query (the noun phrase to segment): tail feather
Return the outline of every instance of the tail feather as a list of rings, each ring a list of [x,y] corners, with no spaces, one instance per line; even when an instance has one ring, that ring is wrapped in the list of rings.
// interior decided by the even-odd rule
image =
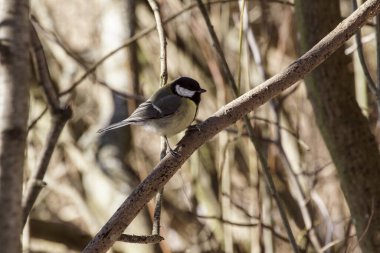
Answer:
[[[132,123],[133,122],[127,121],[120,121],[122,122],[115,123],[107,127],[101,129],[96,132],[98,133],[102,133],[112,130],[123,127],[124,126],[126,126]]]

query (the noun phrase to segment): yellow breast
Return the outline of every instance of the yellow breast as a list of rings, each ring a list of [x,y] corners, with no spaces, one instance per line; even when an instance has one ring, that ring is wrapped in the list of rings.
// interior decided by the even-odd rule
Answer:
[[[183,98],[183,100],[180,107],[178,109],[174,114],[155,121],[146,126],[151,130],[155,132],[160,135],[170,136],[178,133],[184,130],[191,124],[195,117],[197,109],[195,103],[189,99]]]

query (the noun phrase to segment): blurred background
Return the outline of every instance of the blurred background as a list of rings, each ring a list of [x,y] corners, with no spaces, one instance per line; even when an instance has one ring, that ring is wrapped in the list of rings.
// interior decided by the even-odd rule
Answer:
[[[125,127],[100,136],[96,131],[109,124],[125,118],[160,86],[160,47],[153,14],[146,1],[101,0],[83,1],[31,0],[33,21],[44,48],[53,81],[62,94],[61,101],[70,103],[74,113],[61,135],[45,178],[47,185],[41,193],[33,210],[23,239],[25,252],[79,252],[111,216],[139,182],[144,179],[159,160],[161,138],[138,127]],[[116,243],[111,252],[195,252],[292,252],[277,208],[263,178],[255,147],[250,143],[241,120],[199,148],[165,187],[161,227],[161,235],[166,239],[157,245]],[[265,154],[277,188],[285,206],[293,232],[303,252],[317,252],[324,247],[324,252],[359,252],[351,219],[334,166],[316,125],[314,116],[303,82],[299,82],[272,101],[249,115],[262,150]],[[289,1],[251,0],[242,5],[242,1],[204,1],[232,72],[242,94],[284,69],[299,55],[293,3]],[[187,0],[160,0],[159,5],[163,20],[171,18],[165,25],[167,40],[169,81],[181,76],[189,76],[197,80],[208,92],[204,94],[196,120],[202,121],[235,97],[222,70],[207,28],[195,1]],[[36,84],[32,87],[30,122],[36,121],[28,135],[26,179],[36,166],[42,148],[52,123],[41,87]],[[345,46],[345,52],[352,60],[350,67],[355,74],[357,100],[375,132],[376,111],[367,90],[352,38]],[[152,229],[152,216],[155,201],[151,201],[127,229],[128,234],[149,235]],[[362,29],[366,56],[375,53],[374,28],[370,25]],[[104,56],[128,41],[127,45],[108,58],[82,81],[77,82],[87,71]],[[352,11],[350,1],[340,0],[341,16],[346,18]],[[366,57],[370,70],[375,73],[375,57]],[[180,135],[169,138],[172,146],[180,139]],[[127,41],[137,34],[138,39]],[[76,83],[75,88],[65,92]]]

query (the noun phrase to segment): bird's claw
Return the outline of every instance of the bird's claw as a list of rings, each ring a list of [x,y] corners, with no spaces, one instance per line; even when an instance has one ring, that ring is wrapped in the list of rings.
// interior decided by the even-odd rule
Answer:
[[[181,154],[169,147],[169,149],[168,150],[171,155],[176,158],[180,158],[181,156]]]
[[[191,125],[188,127],[186,132],[195,131],[199,131],[197,132],[201,131],[201,130],[198,124],[194,125]]]

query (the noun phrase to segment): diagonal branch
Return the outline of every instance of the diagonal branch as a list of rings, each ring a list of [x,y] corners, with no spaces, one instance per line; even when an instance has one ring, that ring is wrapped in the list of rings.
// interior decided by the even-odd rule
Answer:
[[[125,229],[132,221],[138,213],[154,195],[159,189],[163,187],[195,150],[212,138],[221,131],[241,118],[249,112],[257,108],[281,92],[289,87],[314,69],[330,56],[364,24],[368,18],[372,17],[380,12],[380,1],[376,0],[368,0],[353,13],[343,21],[331,32],[312,48],[282,72],[273,77],[236,99],[221,108],[204,122],[198,125],[199,131],[192,131],[188,132],[178,145],[176,150],[181,155],[179,159],[168,155],[158,163],[152,172],[130,195],[121,206],[86,247],[82,252],[106,252],[120,236]]]

